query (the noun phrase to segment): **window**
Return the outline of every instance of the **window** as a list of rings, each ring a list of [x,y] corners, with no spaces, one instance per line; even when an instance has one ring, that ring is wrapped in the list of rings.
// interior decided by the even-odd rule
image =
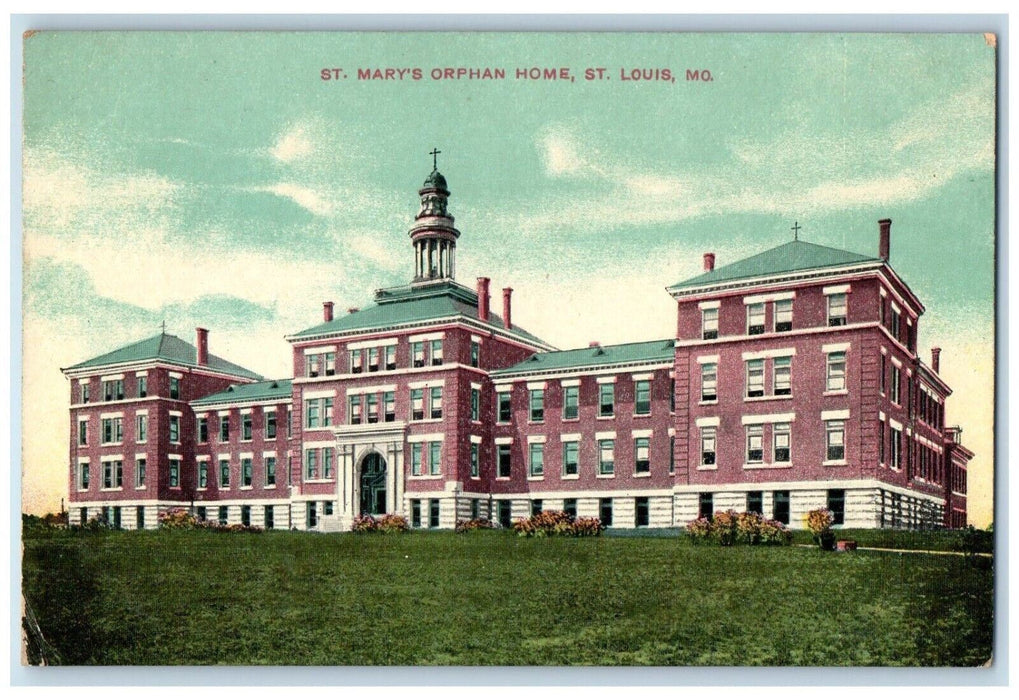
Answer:
[[[430,400],[429,404],[430,408],[430,417],[433,419],[442,419],[442,387],[430,387]]]
[[[898,367],[893,365],[891,372],[891,393],[890,397],[892,402],[897,405],[901,404],[900,388],[901,382],[901,371]]]
[[[601,498],[599,501],[599,518],[602,524],[606,527],[611,527],[613,523],[613,503],[612,498]]]
[[[709,492],[703,492],[699,494],[698,503],[698,517],[712,520],[714,512],[713,501],[713,494]]]
[[[579,415],[579,386],[567,386],[563,388],[564,403],[563,416],[563,420],[570,420],[577,419]]]
[[[510,422],[512,413],[511,406],[511,395],[509,391],[499,391],[497,394],[497,404],[498,422],[503,423]]]
[[[324,354],[325,364],[325,376],[334,376],[336,372],[336,352],[328,352]]]
[[[348,401],[349,417],[348,422],[353,425],[362,424],[362,410],[361,395],[350,395]]]
[[[106,489],[118,488],[122,487],[122,462],[118,461],[102,461],[103,471],[103,488]]]
[[[106,444],[121,443],[123,438],[122,418],[106,418],[102,419],[102,443]]]
[[[508,500],[500,500],[498,504],[498,517],[501,528],[510,528],[512,525],[512,517],[511,502]]]
[[[274,507],[270,505],[266,505],[264,508],[264,528],[267,530],[274,529]]]
[[[708,466],[716,464],[716,443],[717,429],[712,426],[708,427],[702,427],[700,430],[701,452],[701,465]]]
[[[845,422],[841,420],[826,421],[826,431],[827,455],[826,459],[829,461],[840,461],[845,460]]]
[[[241,475],[242,481],[241,483],[242,487],[252,487],[252,475],[253,469],[252,462],[253,462],[252,458],[241,458]]]
[[[885,425],[883,421],[879,420],[878,423],[878,435],[879,457],[879,463],[884,464],[886,455],[885,432]]]
[[[88,444],[88,424],[87,419],[79,419],[78,426],[78,445],[84,446]]]
[[[420,476],[423,474],[422,449],[422,443],[412,443],[411,448],[411,455],[412,475],[416,476]]]
[[[773,454],[775,463],[789,463],[791,460],[791,425],[787,423],[775,423],[772,428],[773,434]]]
[[[306,525],[309,529],[317,526],[317,502],[313,501],[308,501],[306,508]]]
[[[669,475],[674,474],[675,468],[675,437],[670,435],[669,444],[669,466],[668,470]]]
[[[325,447],[323,450],[323,478],[329,479],[333,477],[334,459],[334,448],[330,447]]]
[[[221,525],[226,525],[228,522],[228,506],[220,506],[218,509],[218,523]]]
[[[614,439],[598,440],[599,448],[599,474],[604,475],[614,475]]]
[[[887,381],[886,377],[887,373],[887,357],[883,354],[880,355],[880,370],[879,385],[881,394],[885,394],[887,387]]]
[[[752,491],[747,493],[747,512],[757,513],[758,514],[763,514],[763,492],[759,491]]]
[[[81,403],[85,404],[90,401],[90,385],[86,382],[81,383]]]
[[[827,295],[828,327],[844,326],[847,322],[847,296],[844,292]]]
[[[774,382],[773,393],[777,396],[786,396],[791,395],[791,357],[776,357],[774,360]]]
[[[637,527],[647,527],[649,524],[649,497],[635,497],[635,523]]]
[[[203,444],[208,442],[208,418],[205,416],[199,416],[197,419],[197,439],[198,443]]]
[[[901,468],[902,438],[901,430],[892,427],[890,431],[890,436],[891,440],[890,451],[891,455],[890,462],[890,467],[897,469]]]
[[[475,368],[479,367],[480,345],[477,341],[472,341],[470,347],[470,366]]]
[[[384,347],[385,361],[385,370],[392,370],[396,369],[396,345],[388,345]]]
[[[309,480],[313,480],[318,478],[318,460],[319,454],[317,449],[308,449],[305,453],[305,478]]]
[[[763,334],[765,330],[765,303],[755,303],[747,305],[747,334],[752,335]]]
[[[86,462],[79,463],[78,472],[78,486],[80,490],[86,490],[89,488],[90,480],[90,465]]]
[[[265,427],[265,437],[268,439],[275,439],[277,435],[277,426],[276,413],[273,409],[272,411],[265,411],[264,415]]]
[[[509,478],[511,475],[511,446],[507,444],[497,445],[497,465],[498,469],[497,476],[501,478]]]
[[[544,417],[544,389],[531,389],[529,392],[529,419],[533,422],[542,422]]]
[[[610,383],[599,384],[599,415],[602,417],[612,417],[614,414],[614,399],[615,395],[614,388],[614,384]]]
[[[421,525],[421,501],[418,499],[411,499],[411,526],[418,529]]]
[[[717,363],[705,363],[701,365],[701,401],[705,402],[717,400]]]
[[[749,425],[746,429],[746,462],[749,464],[758,464],[763,462],[763,425]]]
[[[413,367],[419,368],[424,366],[424,346],[423,342],[413,342],[411,345]]]
[[[575,441],[563,442],[563,476],[577,476],[579,467],[579,443]]]
[[[391,391],[388,391],[383,393],[384,422],[391,422],[395,421],[395,392]]]
[[[775,332],[787,332],[793,329],[793,321],[792,312],[793,303],[792,299],[785,299],[783,300],[777,300],[774,305],[774,318]]]
[[[440,501],[437,499],[431,499],[429,502],[429,528],[437,528],[440,524]]]
[[[443,364],[443,344],[441,339],[431,340],[430,347],[430,351],[431,365],[435,366]]]
[[[829,353],[827,357],[826,391],[846,391],[846,353],[841,351]]]
[[[540,499],[535,499],[531,501],[530,508],[530,514],[533,516],[537,515],[541,513],[543,509],[543,501]]]
[[[309,377],[318,377],[321,373],[321,356],[317,354],[311,354],[306,356],[307,363],[306,368],[306,375]]]
[[[322,398],[323,411],[322,409],[323,419],[322,424],[324,428],[332,425],[334,421],[333,419],[334,415],[334,399],[330,397]]]
[[[241,524],[246,527],[249,527],[251,523],[251,507],[248,505],[242,505],[241,508]]]
[[[790,523],[790,500],[789,491],[775,491],[773,494],[773,519],[778,521],[786,525]]]
[[[241,415],[242,429],[242,440],[249,441],[252,439],[253,425],[253,418],[251,413]]]
[[[141,488],[145,486],[147,462],[146,458],[136,458],[135,471],[135,488]]]
[[[901,313],[893,307],[891,317],[891,334],[897,341],[900,337],[901,329]]]
[[[378,395],[373,393],[367,395],[366,399],[367,401],[367,422],[371,424],[377,423],[379,419]]]
[[[481,392],[479,388],[471,387],[471,399],[470,408],[472,421],[480,421],[480,414]]]
[[[206,489],[208,485],[208,461],[198,461],[198,468],[199,475],[198,484],[198,489]]]
[[[635,414],[640,415],[648,415],[651,411],[650,388],[650,380],[639,380],[635,382]]]
[[[827,508],[832,513],[834,525],[843,525],[845,521],[845,490],[841,489],[829,489],[827,492]]]
[[[265,482],[266,486],[275,486],[276,482],[276,456],[267,456],[265,459]]]
[[[439,475],[441,472],[441,452],[442,442],[431,442],[429,445],[429,465],[430,475]]]
[[[320,427],[321,423],[320,412],[320,401],[317,399],[305,399],[306,427],[310,429]]]
[[[363,354],[361,349],[354,349],[350,351],[350,370],[352,374],[358,374],[363,372]]]
[[[471,519],[476,520],[480,517],[480,499],[475,498],[470,500],[471,508]]]
[[[169,441],[172,443],[180,443],[180,416],[170,415],[169,418]]]
[[[544,471],[544,444],[540,443],[531,443],[529,446],[529,476],[534,478],[543,477]]]
[[[473,478],[478,478],[480,473],[479,464],[479,453],[480,445],[477,443],[471,443],[470,448],[470,476]]]
[[[718,336],[718,331],[719,309],[717,308],[706,308],[702,309],[702,339],[716,339]]]
[[[379,363],[380,353],[378,347],[373,347],[368,349],[368,372],[377,372],[380,367]]]
[[[230,473],[229,460],[223,459],[219,460],[220,483],[220,487],[227,490],[230,486]]]
[[[137,394],[138,398],[143,398],[147,397],[147,376],[141,376],[137,378]]]
[[[138,530],[144,529],[145,525],[145,506],[136,506],[136,526]]]
[[[573,498],[564,499],[563,511],[572,518],[576,518],[577,514],[577,499]]]
[[[172,488],[176,488],[180,487],[180,468],[181,462],[177,459],[169,459],[169,486]]]
[[[180,399],[181,395],[180,384],[180,378],[171,376],[169,380],[169,398],[174,399]]]
[[[122,379],[114,380],[103,381],[104,400],[107,401],[122,400],[124,397],[124,383]]]
[[[747,398],[764,396],[765,376],[764,359],[748,360],[746,366]]]
[[[229,415],[220,415],[219,438],[220,442],[229,442]]]

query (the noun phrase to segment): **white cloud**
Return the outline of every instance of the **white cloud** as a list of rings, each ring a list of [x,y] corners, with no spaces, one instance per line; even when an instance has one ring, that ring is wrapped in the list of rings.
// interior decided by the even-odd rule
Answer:
[[[311,188],[293,183],[286,182],[272,185],[253,188],[257,191],[265,192],[289,199],[303,208],[318,216],[327,216],[333,212],[333,204]]]
[[[311,155],[314,149],[306,125],[296,125],[289,128],[281,134],[269,152],[274,159],[284,163],[290,163]]]

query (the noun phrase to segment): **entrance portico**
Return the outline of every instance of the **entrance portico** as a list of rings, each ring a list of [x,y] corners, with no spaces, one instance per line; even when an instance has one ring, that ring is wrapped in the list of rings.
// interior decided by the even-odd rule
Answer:
[[[335,431],[338,475],[337,484],[337,525],[340,530],[349,530],[355,517],[363,515],[378,515],[401,512],[404,493],[403,473],[406,426],[404,422],[383,423],[339,426]]]

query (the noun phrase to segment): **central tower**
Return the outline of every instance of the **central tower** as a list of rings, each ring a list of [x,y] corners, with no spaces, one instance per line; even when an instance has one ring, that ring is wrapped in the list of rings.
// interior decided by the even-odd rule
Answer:
[[[460,233],[454,226],[454,217],[447,212],[449,192],[445,178],[437,169],[435,156],[440,152],[433,149],[433,170],[427,178],[419,192],[421,202],[419,211],[409,232],[415,252],[415,269],[414,282],[420,282],[443,279],[455,279],[455,256],[456,242]]]

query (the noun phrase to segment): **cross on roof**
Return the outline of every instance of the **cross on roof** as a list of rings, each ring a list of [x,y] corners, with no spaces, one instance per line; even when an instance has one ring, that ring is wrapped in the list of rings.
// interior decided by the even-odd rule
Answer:
[[[433,147],[433,149],[430,153],[433,157],[433,170],[437,170],[437,155],[442,152]]]
[[[798,241],[798,233],[801,228],[802,228],[798,223],[798,221],[796,221],[793,226],[791,230],[795,231],[794,232],[794,240]]]

